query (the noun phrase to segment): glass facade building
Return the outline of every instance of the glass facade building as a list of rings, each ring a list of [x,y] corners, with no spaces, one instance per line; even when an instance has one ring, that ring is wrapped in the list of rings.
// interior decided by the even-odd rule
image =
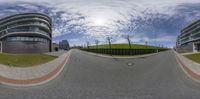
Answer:
[[[200,51],[200,20],[198,20],[190,24],[183,29],[182,28],[181,33],[177,38],[177,40],[176,45],[177,43],[177,48],[178,48],[185,51],[186,52],[195,52]]]
[[[61,40],[63,41],[59,42],[59,49],[68,50],[70,49],[69,44],[67,40]]]
[[[48,16],[44,14],[40,13],[23,13],[21,14],[17,14],[13,15],[0,19],[0,42],[2,45],[1,51],[3,52],[12,53],[42,53],[51,51],[52,35],[51,22],[51,18]]]

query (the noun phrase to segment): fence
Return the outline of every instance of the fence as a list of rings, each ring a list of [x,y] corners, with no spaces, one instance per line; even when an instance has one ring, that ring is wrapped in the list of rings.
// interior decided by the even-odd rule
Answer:
[[[103,54],[118,55],[136,55],[145,54],[154,53],[167,50],[169,49],[110,49],[106,48],[94,49],[96,48],[92,49],[88,49],[84,48],[85,49],[80,49],[82,50],[90,52],[99,53]]]

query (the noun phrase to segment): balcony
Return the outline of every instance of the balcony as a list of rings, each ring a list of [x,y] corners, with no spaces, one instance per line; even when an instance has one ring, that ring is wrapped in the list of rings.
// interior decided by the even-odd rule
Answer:
[[[17,20],[10,22],[9,22],[5,24],[0,25],[0,28],[4,26],[5,26],[19,22],[28,21],[30,21],[35,20],[44,22],[50,26],[48,27],[51,27],[50,23],[47,21],[43,19],[37,18],[26,18],[24,19]]]
[[[42,18],[47,19],[45,20],[50,22],[51,20],[46,16],[41,15],[37,14],[23,14],[25,15],[21,14],[23,15],[17,15],[7,18],[2,19],[0,22],[2,24],[3,24],[7,21],[12,21],[13,19],[17,20],[22,19],[29,17],[41,17],[40,20]]]

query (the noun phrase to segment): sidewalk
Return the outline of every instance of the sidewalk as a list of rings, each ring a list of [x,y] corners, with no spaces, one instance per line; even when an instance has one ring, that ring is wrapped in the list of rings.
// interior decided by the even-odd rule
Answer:
[[[200,82],[200,64],[188,59],[182,55],[174,51],[177,61],[180,65],[184,72],[191,78],[199,82]]]
[[[69,51],[61,50],[59,51],[49,52],[45,53],[45,54],[53,56],[59,56],[63,54],[63,53],[67,53]]]
[[[187,55],[200,53],[200,52],[190,52],[186,53],[181,53],[181,55]]]
[[[65,53],[59,56],[54,60],[44,64],[36,66],[30,67],[24,67],[26,68],[20,67],[11,67],[3,65],[0,64],[0,83],[2,84],[16,86],[32,86],[42,84],[47,82],[53,79],[54,78],[61,72],[68,60],[70,55],[70,51],[67,53]]]

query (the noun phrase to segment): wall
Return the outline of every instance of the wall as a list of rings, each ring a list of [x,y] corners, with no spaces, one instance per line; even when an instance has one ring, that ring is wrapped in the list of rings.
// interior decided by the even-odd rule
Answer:
[[[35,42],[7,42],[3,41],[3,52],[10,53],[40,53],[49,52],[49,43]]]
[[[186,52],[193,52],[193,42],[191,42],[187,44],[179,47],[178,49],[177,47],[177,52],[183,53]]]

